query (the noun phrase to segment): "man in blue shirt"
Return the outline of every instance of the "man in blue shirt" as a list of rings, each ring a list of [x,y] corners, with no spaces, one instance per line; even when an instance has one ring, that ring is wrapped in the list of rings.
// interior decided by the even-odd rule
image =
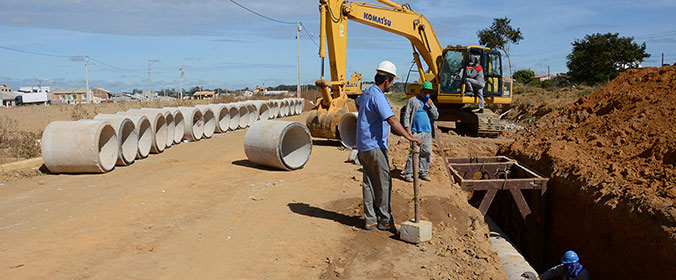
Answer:
[[[385,97],[384,92],[388,92],[393,86],[396,75],[396,66],[388,61],[382,61],[376,70],[375,84],[361,94],[356,100],[358,111],[356,142],[359,160],[362,164],[363,174],[363,190],[365,225],[365,229],[370,230],[376,227],[381,230],[387,230],[396,234],[397,231],[391,209],[391,195],[392,185],[388,155],[388,138],[390,126],[398,133],[408,140],[421,144],[421,139],[412,136],[407,132],[394,115],[390,106],[389,100]]]
[[[431,82],[425,81],[422,85],[420,95],[409,98],[404,110],[404,114],[402,118],[403,124],[409,134],[422,139],[422,145],[419,150],[420,163],[419,164],[419,178],[426,181],[431,181],[428,172],[431,164],[432,152],[432,139],[436,137],[436,132],[434,129],[434,122],[439,116],[437,108],[430,98],[433,91],[433,86]],[[405,167],[404,176],[404,180],[408,182],[412,182],[413,178],[412,154],[409,154]]]

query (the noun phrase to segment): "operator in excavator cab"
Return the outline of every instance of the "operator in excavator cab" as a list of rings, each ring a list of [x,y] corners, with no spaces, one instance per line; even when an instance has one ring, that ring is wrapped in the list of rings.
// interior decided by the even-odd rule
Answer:
[[[466,86],[466,92],[472,92],[474,96],[479,98],[479,108],[478,113],[483,113],[484,109],[484,104],[483,89],[485,85],[483,70],[482,66],[480,65],[479,60],[476,56],[470,56],[469,63],[466,70],[467,75],[465,84]]]

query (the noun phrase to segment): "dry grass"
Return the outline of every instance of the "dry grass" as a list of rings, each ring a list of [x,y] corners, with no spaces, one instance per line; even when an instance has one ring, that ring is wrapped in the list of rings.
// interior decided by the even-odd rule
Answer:
[[[41,151],[39,143],[42,135],[42,130],[34,131],[24,131],[18,130],[18,125],[17,121],[6,117],[0,117],[0,163],[5,163],[17,160],[33,158],[41,156]]]

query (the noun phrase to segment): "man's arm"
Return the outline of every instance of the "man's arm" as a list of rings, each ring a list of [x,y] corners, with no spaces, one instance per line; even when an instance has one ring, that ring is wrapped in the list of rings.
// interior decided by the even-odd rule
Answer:
[[[406,139],[410,141],[416,142],[419,146],[423,144],[421,138],[417,137],[413,137],[401,124],[397,118],[394,115],[386,119],[386,120],[389,124],[398,134],[403,136]]]

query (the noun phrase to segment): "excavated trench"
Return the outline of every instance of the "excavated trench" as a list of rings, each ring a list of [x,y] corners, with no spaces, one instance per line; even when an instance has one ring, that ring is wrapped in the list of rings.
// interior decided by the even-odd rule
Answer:
[[[530,240],[517,230],[508,233],[539,272],[558,263],[563,253],[568,250],[574,250],[579,254],[581,262],[595,279],[676,279],[676,171],[674,159],[676,148],[676,120],[673,116],[676,107],[676,66],[625,71],[617,78],[595,92],[562,109],[545,115],[529,128],[517,133],[514,142],[503,146],[497,153],[513,158],[550,178],[545,200],[546,210],[541,217],[532,217],[544,221],[542,249],[542,260],[533,259],[527,245]],[[489,213],[498,217],[499,225],[504,228],[524,228],[519,219],[514,219],[514,202],[510,196],[498,193]]]

